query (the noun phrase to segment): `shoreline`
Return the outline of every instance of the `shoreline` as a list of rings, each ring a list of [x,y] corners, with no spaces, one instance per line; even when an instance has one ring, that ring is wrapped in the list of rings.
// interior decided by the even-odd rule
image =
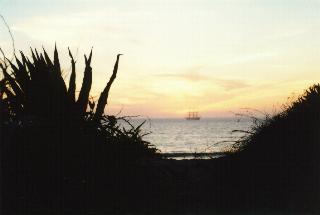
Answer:
[[[166,159],[173,159],[180,160],[189,159],[187,160],[194,159],[213,159],[223,157],[229,154],[227,153],[229,152],[210,152],[212,153],[207,152],[203,152],[197,153],[198,152],[193,153],[187,152],[174,152],[172,153],[159,153]]]

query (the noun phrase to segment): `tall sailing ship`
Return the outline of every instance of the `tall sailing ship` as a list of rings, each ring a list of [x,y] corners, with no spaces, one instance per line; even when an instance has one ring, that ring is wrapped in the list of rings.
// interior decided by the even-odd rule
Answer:
[[[199,117],[198,112],[188,112],[188,117],[187,115],[186,120],[200,120],[200,115]]]

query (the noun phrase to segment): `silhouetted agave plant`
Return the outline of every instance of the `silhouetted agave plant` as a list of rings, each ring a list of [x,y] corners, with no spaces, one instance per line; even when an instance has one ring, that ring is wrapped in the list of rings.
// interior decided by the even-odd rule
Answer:
[[[69,55],[71,59],[71,73],[68,88],[63,78],[56,47],[52,61],[45,50],[41,54],[36,50],[32,50],[30,59],[21,52],[21,58],[15,57],[16,63],[6,59],[0,63],[3,76],[0,82],[0,173],[5,183],[0,183],[0,190],[7,201],[6,208],[25,208],[16,204],[22,196],[27,202],[39,204],[44,208],[50,208],[46,202],[50,202],[54,209],[62,197],[67,203],[62,206],[81,205],[79,199],[84,199],[94,193],[103,202],[108,202],[104,196],[110,191],[110,184],[117,179],[126,180],[126,175],[132,176],[136,171],[131,171],[141,159],[157,156],[157,149],[148,142],[142,139],[141,125],[136,127],[131,124],[126,117],[109,116],[104,114],[110,88],[116,77],[120,54],[117,57],[112,76],[100,96],[96,105],[90,94],[92,82],[92,70],[91,66],[92,52],[85,59],[85,67],[83,79],[79,94],[76,97],[76,63],[70,51]],[[119,123],[120,120],[125,122],[130,126],[126,128]]]
[[[37,50],[31,50],[31,60],[21,51],[21,59],[15,56],[16,64],[7,59],[12,71],[11,75],[8,70],[9,66],[4,63],[0,64],[4,76],[1,82],[1,88],[0,90],[2,110],[8,112],[11,118],[21,118],[24,116],[32,116],[55,119],[64,118],[72,116],[72,121],[76,117],[82,117],[86,114],[89,103],[91,111],[96,107],[94,102],[89,102],[89,98],[92,82],[92,69],[90,65],[92,57],[92,49],[88,58],[85,54],[85,69],[80,92],[76,100],[76,78],[75,61],[69,49],[69,55],[71,59],[71,67],[72,69],[69,82],[69,87],[67,87],[61,73],[60,63],[57,50],[55,46],[53,62],[50,58],[45,50],[39,54]],[[98,120],[102,117],[107,101],[109,91],[117,73],[120,53],[117,58],[111,78],[107,85],[101,94],[94,115],[94,119]]]
[[[78,98],[76,98],[76,63],[69,49],[69,55],[71,59],[71,73],[68,88],[63,78],[57,49],[55,46],[53,62],[50,58],[44,48],[42,53],[31,49],[31,60],[21,51],[21,59],[15,56],[16,64],[7,59],[0,64],[3,73],[3,77],[0,81],[0,118],[1,123],[12,123],[16,126],[34,125],[39,123],[37,129],[48,128],[49,134],[54,128],[57,132],[56,136],[69,136],[73,141],[79,132],[83,132],[87,135],[92,136],[91,140],[98,142],[105,142],[117,144],[116,151],[120,148],[129,153],[135,152],[142,155],[155,153],[158,150],[148,142],[142,140],[143,135],[141,129],[142,124],[135,127],[124,117],[117,117],[104,115],[104,110],[106,106],[110,89],[118,70],[119,59],[121,54],[118,54],[114,67],[113,72],[105,88],[98,99],[97,106],[90,95],[89,96],[92,83],[92,69],[90,65],[92,57],[92,49],[88,57],[85,54],[85,69],[82,83]],[[129,128],[125,128],[119,124],[119,120],[129,125]],[[132,147],[134,150],[124,150]],[[61,133],[62,129],[66,132]]]

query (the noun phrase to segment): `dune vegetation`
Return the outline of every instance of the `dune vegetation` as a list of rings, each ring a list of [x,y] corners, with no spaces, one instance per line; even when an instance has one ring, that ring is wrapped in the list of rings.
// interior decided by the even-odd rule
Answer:
[[[29,207],[48,208],[52,210],[61,206],[59,202],[62,201],[72,208],[78,204],[88,186],[99,195],[98,189],[106,191],[100,186],[112,175],[127,174],[129,169],[141,160],[160,156],[157,149],[150,143],[142,139],[144,134],[141,130],[141,125],[134,127],[128,118],[108,115],[104,114],[110,89],[117,74],[120,55],[118,55],[114,66],[113,72],[105,88],[101,93],[97,103],[90,98],[90,91],[92,83],[92,69],[90,65],[92,57],[92,50],[87,58],[85,54],[85,67],[82,84],[77,96],[76,75],[76,63],[70,51],[71,65],[72,69],[68,86],[63,79],[57,50],[55,47],[53,60],[44,49],[42,53],[32,49],[30,59],[22,51],[20,59],[16,56],[15,63],[6,58],[0,64],[3,75],[0,88],[1,146],[2,185],[3,205],[5,209],[18,209],[24,211]],[[64,200],[58,198],[65,195]],[[97,184],[101,187],[93,187]]]
[[[157,151],[150,143],[142,140],[141,125],[135,127],[124,117],[118,117],[105,115],[104,111],[107,104],[108,97],[111,86],[117,75],[120,53],[117,57],[112,74],[105,88],[101,93],[97,103],[97,106],[90,95],[90,91],[92,83],[92,70],[91,66],[92,50],[87,58],[85,54],[85,69],[82,83],[78,95],[76,95],[76,64],[69,49],[69,55],[71,59],[71,73],[68,87],[63,79],[57,49],[55,48],[53,61],[52,61],[45,50],[40,54],[35,50],[31,50],[31,60],[21,52],[21,59],[15,58],[16,64],[6,59],[0,65],[3,75],[1,82],[1,115],[3,124],[12,129],[37,129],[46,128],[51,134],[46,137],[42,134],[44,142],[50,141],[50,135],[53,139],[54,132],[62,138],[66,137],[70,138],[64,145],[80,144],[82,139],[77,136],[86,133],[87,138],[94,138],[94,140],[88,142],[94,142],[98,144],[103,144],[107,147],[113,147],[112,144],[118,144],[115,147],[132,149],[128,155],[128,159],[135,158],[142,156],[154,156]],[[128,124],[125,128],[117,122],[121,120]],[[122,144],[130,144],[130,146],[119,146]],[[58,140],[57,144],[62,141]]]
[[[320,88],[320,84],[315,84],[307,89],[305,93],[290,103],[284,106],[283,110],[273,116],[268,115],[262,120],[255,120],[255,123],[235,145],[236,153],[224,159],[232,164],[237,175],[232,176],[250,190],[252,199],[249,202],[257,208],[284,210],[291,213],[297,212],[302,213],[319,211],[320,193]]]
[[[279,113],[256,123],[235,145],[235,152],[221,158],[206,160],[187,160],[177,161],[162,158],[158,150],[150,143],[143,140],[144,134],[140,126],[134,127],[128,118],[108,115],[104,114],[111,85],[116,78],[120,56],[117,56],[112,75],[97,101],[93,101],[90,96],[93,72],[91,67],[92,51],[85,58],[85,69],[79,94],[76,85],[76,63],[70,51],[71,73],[68,86],[62,76],[57,49],[52,60],[44,49],[42,53],[32,49],[30,58],[21,52],[21,58],[16,57],[14,62],[5,58],[0,64],[3,76],[0,82],[0,124],[1,192],[1,211],[8,214],[27,213],[63,214],[126,213],[150,214],[169,213],[243,212],[255,214],[261,212],[315,213],[320,211],[319,203],[320,199],[320,84],[311,86],[304,94],[287,106]],[[127,123],[126,127],[121,125]]]

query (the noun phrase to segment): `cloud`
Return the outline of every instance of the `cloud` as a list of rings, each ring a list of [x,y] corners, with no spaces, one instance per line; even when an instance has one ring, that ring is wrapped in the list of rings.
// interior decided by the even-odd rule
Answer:
[[[267,39],[276,40],[282,39],[287,40],[291,38],[294,38],[302,35],[306,33],[307,33],[307,29],[284,29],[284,30],[277,32],[273,34],[269,35],[266,36]]]
[[[221,87],[225,89],[226,90],[232,90],[246,88],[250,87],[252,85],[250,85],[244,81],[242,80],[236,80],[220,79],[214,79],[215,84],[216,84]]]
[[[196,72],[187,72],[185,73],[175,74],[171,73],[173,74],[168,73],[158,74],[156,76],[161,78],[172,79],[181,79],[186,81],[195,82],[204,81],[208,80],[209,77],[200,73]]]
[[[198,65],[200,66],[195,66],[189,69],[185,72],[181,73],[167,73],[157,74],[154,76],[166,79],[174,79],[183,80],[191,82],[195,82],[204,81],[208,80],[210,78],[208,76],[201,73],[198,71],[204,66]]]
[[[86,41],[94,41],[103,45],[106,41],[119,40],[127,41],[136,44],[142,43],[133,33],[133,26],[126,20],[131,20],[135,24],[142,19],[142,16],[146,16],[149,14],[139,14],[134,12],[120,11],[111,8],[109,9],[103,8],[99,10],[78,12],[61,14],[52,14],[40,16],[33,16],[20,20],[13,25],[12,29],[16,32],[22,33],[33,39],[40,41],[58,41],[59,43],[63,42],[70,46],[71,45],[77,45]]]
[[[277,55],[275,52],[256,52],[252,53],[241,53],[238,55],[232,58],[229,58],[226,62],[222,63],[225,65],[238,64],[249,63],[257,61],[261,61],[266,59],[271,58]]]
[[[213,78],[212,76],[206,75],[195,70],[200,67],[198,67],[190,70],[184,73],[175,74],[165,73],[161,74],[157,74],[156,76],[161,78],[168,79],[182,80],[190,82],[207,82],[207,84],[213,83],[219,87],[223,88],[228,91],[231,90],[246,88],[252,86],[243,80],[234,79],[218,78]]]

